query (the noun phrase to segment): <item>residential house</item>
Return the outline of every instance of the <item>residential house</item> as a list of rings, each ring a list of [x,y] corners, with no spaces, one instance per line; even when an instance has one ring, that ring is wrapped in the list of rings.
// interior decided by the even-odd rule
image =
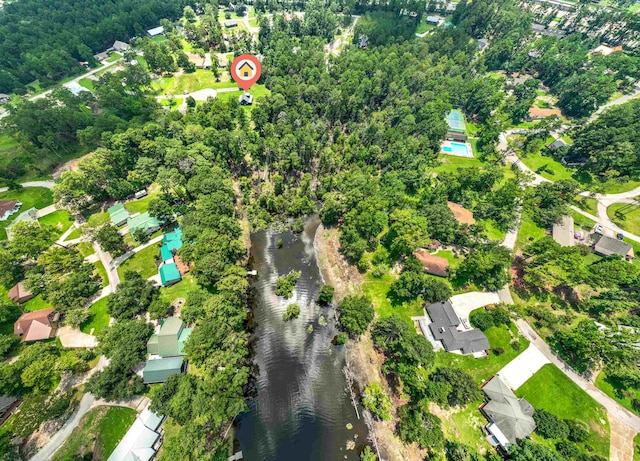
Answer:
[[[164,32],[164,27],[161,26],[147,30],[147,33],[151,38],[159,36],[164,35],[165,31]]]
[[[497,374],[484,384],[482,389],[488,400],[480,409],[481,413],[486,417],[489,423],[486,427],[487,432],[491,435],[490,441],[493,445],[498,445],[506,451],[519,440],[526,438],[537,428],[533,417],[535,410],[527,400],[517,398],[513,392]]]
[[[185,343],[192,331],[192,328],[185,328],[184,324],[180,318],[176,317],[167,317],[161,321],[158,331],[151,336],[147,344],[147,352],[151,355],[157,355],[164,357],[180,356],[184,355],[183,349]]]
[[[253,97],[250,93],[244,92],[239,98],[239,104],[242,105],[251,105],[253,102]]]
[[[53,308],[50,308],[26,313],[20,316],[14,324],[14,334],[21,338],[21,342],[28,342],[47,339],[51,337],[55,327],[55,325],[59,318],[59,314],[55,313]]]
[[[225,28],[234,28],[238,26],[238,24],[236,20],[231,20],[231,19],[229,20],[225,20],[224,23]]]
[[[27,302],[35,296],[31,291],[25,288],[23,282],[19,282],[10,289],[8,293],[8,297],[16,303],[21,304]]]
[[[107,60],[109,58],[109,54],[108,51],[104,51],[102,52],[97,54],[93,56],[95,60],[100,62],[103,61]]]
[[[558,118],[562,115],[560,109],[554,108],[556,109],[546,108],[541,108],[534,106],[529,109],[528,114],[527,120],[530,121],[539,120],[543,119],[547,117],[554,116]]]
[[[563,216],[559,222],[554,224],[552,230],[552,236],[555,241],[562,246],[575,246],[574,220],[572,216]]]
[[[163,263],[159,268],[159,273],[161,281],[161,285],[165,287],[173,285],[181,281],[182,277],[177,265],[173,261],[168,263]]]
[[[568,147],[568,145],[563,139],[559,138],[547,146],[552,151],[556,151],[561,148],[566,147]]]
[[[150,411],[148,406],[137,416],[132,425],[111,454],[107,461],[149,461],[153,459],[161,445],[162,441],[160,427],[165,418]]]
[[[9,95],[4,93],[0,93],[0,105],[2,105],[8,103],[11,99]]]
[[[20,207],[23,206],[21,202],[14,200],[0,200],[0,221],[5,221],[12,215],[19,211]]]
[[[597,47],[591,51],[591,54],[599,53],[605,56],[607,56],[613,53],[617,52],[621,52],[623,51],[623,47],[621,45],[619,46],[612,47],[605,44],[602,44]]]
[[[142,372],[143,377],[143,381],[145,384],[162,383],[166,381],[170,376],[183,373],[186,371],[186,363],[181,355],[177,357],[162,358],[148,361],[147,362]]]
[[[127,222],[130,216],[123,203],[119,203],[114,205],[108,209],[109,214],[111,223],[116,226],[120,226]]]
[[[163,237],[162,241],[163,243],[160,250],[163,263],[164,262],[172,262],[176,252],[181,248],[183,244],[182,239],[182,231],[180,227],[176,227],[173,232],[166,233]]]
[[[128,226],[129,230],[132,235],[137,232],[142,232],[146,235],[154,232],[160,228],[161,222],[157,218],[150,216],[148,212],[144,212],[134,217],[129,217],[127,221]]]
[[[419,250],[412,253],[423,265],[424,269],[426,273],[443,277],[449,277],[449,261],[445,258],[433,255],[431,255],[428,251],[424,250]]]
[[[5,395],[0,395],[0,425],[4,423],[11,415],[15,409],[20,405],[20,401],[17,397]]]
[[[456,314],[450,302],[446,301],[432,304],[427,307],[427,311],[432,322],[428,326],[434,339],[441,342],[445,351],[459,353],[463,355],[472,354],[475,356],[484,356],[490,348],[488,340],[482,331],[478,329],[469,329],[464,326]]]
[[[18,215],[13,221],[10,225],[5,228],[8,240],[12,240],[12,228],[17,224],[21,222],[30,223],[38,223],[38,213],[36,208],[32,208],[25,211]]]
[[[593,248],[594,252],[603,256],[607,256],[616,254],[628,260],[634,259],[634,250],[632,245],[621,240],[620,240],[597,233],[592,234]]]
[[[464,224],[469,225],[475,224],[476,220],[475,220],[471,211],[465,208],[461,205],[454,202],[448,201],[447,205],[453,213],[455,218],[460,224]]]
[[[120,53],[125,51],[131,49],[131,47],[128,43],[117,40],[113,43],[112,47],[116,52],[120,52]]]
[[[464,115],[461,110],[456,109],[452,109],[448,115],[447,114],[446,119],[448,126],[448,130],[446,134],[446,139],[452,141],[456,141],[465,142],[468,137],[466,134],[466,124],[464,119]]]
[[[440,17],[436,16],[427,16],[426,19],[426,23],[428,24],[437,26],[438,25],[440,21]]]

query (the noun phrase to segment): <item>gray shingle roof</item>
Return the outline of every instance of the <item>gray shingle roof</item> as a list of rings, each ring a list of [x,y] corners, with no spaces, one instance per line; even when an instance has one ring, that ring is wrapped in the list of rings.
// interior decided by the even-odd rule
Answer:
[[[517,398],[511,390],[497,374],[483,386],[483,391],[490,401],[482,408],[483,412],[490,421],[496,425],[509,441],[512,444],[528,436],[535,429],[536,425],[533,416],[535,411],[531,405],[526,400]]]
[[[464,354],[470,354],[491,349],[488,340],[482,331],[474,329],[459,332],[457,328],[461,323],[450,302],[446,302],[434,303],[427,307],[428,312],[432,322],[429,326],[433,335],[435,340],[441,341],[446,351],[454,351],[459,350]]]
[[[617,254],[621,256],[626,256],[629,254],[633,247],[629,244],[621,240],[602,235],[601,235],[596,242],[594,248],[596,252],[606,256],[614,254]],[[632,252],[630,256],[633,256]]]

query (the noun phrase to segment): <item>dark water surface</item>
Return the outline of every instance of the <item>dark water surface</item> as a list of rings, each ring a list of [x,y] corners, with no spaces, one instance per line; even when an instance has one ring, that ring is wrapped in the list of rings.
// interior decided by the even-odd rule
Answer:
[[[236,434],[246,461],[326,460],[359,460],[357,449],[347,450],[347,440],[353,440],[359,449],[366,442],[366,428],[362,420],[358,420],[349,395],[342,369],[344,365],[344,349],[330,344],[336,332],[333,309],[319,306],[315,303],[317,292],[323,284],[315,256],[313,241],[319,222],[317,218],[308,220],[303,234],[277,233],[268,230],[255,233],[251,236],[253,267],[259,274],[252,286],[255,297],[254,315],[257,339],[255,360],[259,368],[257,380],[258,396],[250,403],[250,411],[239,417]],[[274,293],[276,278],[292,270],[302,271],[292,298],[285,300]],[[297,319],[285,322],[281,318],[288,304],[294,302],[300,305],[302,311]],[[320,314],[326,318],[327,326],[321,326],[319,322]],[[278,249],[275,244],[280,237],[283,241],[283,247]],[[308,325],[313,325],[313,332],[308,332]],[[354,426],[347,430],[348,422]]]

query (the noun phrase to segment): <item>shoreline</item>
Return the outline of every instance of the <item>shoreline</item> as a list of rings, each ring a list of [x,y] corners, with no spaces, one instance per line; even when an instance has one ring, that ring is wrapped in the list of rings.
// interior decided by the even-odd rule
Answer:
[[[381,372],[384,357],[375,350],[370,336],[366,334],[357,340],[348,340],[345,359],[352,372],[357,389],[360,395],[368,383],[380,383],[391,397],[393,405],[393,417],[391,421],[373,421],[369,427],[370,434],[369,439],[375,438],[380,451],[379,456],[387,461],[420,461],[424,460],[424,455],[415,444],[406,445],[395,436],[395,427],[397,419],[395,415],[396,409],[404,403],[395,396]],[[325,283],[334,287],[334,302],[338,302],[348,294],[362,294],[362,277],[355,266],[349,264],[339,252],[339,232],[337,228],[326,228],[320,223],[316,231],[313,244],[321,276]]]

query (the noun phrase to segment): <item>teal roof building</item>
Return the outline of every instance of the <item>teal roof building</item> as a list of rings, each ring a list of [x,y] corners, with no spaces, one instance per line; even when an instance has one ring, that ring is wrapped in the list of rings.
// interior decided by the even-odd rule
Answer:
[[[161,252],[161,256],[163,261],[167,261],[173,258],[177,251],[181,248],[183,244],[182,239],[182,230],[178,227],[172,232],[168,233],[163,236],[163,243],[160,250]]]
[[[184,355],[184,346],[193,329],[185,328],[181,319],[177,317],[169,317],[162,320],[160,328],[158,333],[151,336],[147,344],[147,352],[151,355],[158,355],[165,357],[179,356]]]
[[[144,212],[139,215],[134,217],[130,217],[127,221],[130,233],[133,234],[140,230],[145,234],[149,234],[156,231],[160,228],[161,222],[157,218],[150,216],[148,212]]]
[[[116,226],[120,226],[124,224],[128,220],[130,215],[122,203],[118,203],[108,209],[109,214],[111,223]]]
[[[162,383],[166,381],[170,376],[183,373],[186,367],[183,357],[172,357],[168,358],[164,358],[146,361],[147,362],[142,372],[143,374],[143,381],[145,384]]]
[[[165,263],[159,267],[159,272],[162,286],[169,286],[181,281],[182,278],[179,269],[175,263],[171,262],[172,263]]]

